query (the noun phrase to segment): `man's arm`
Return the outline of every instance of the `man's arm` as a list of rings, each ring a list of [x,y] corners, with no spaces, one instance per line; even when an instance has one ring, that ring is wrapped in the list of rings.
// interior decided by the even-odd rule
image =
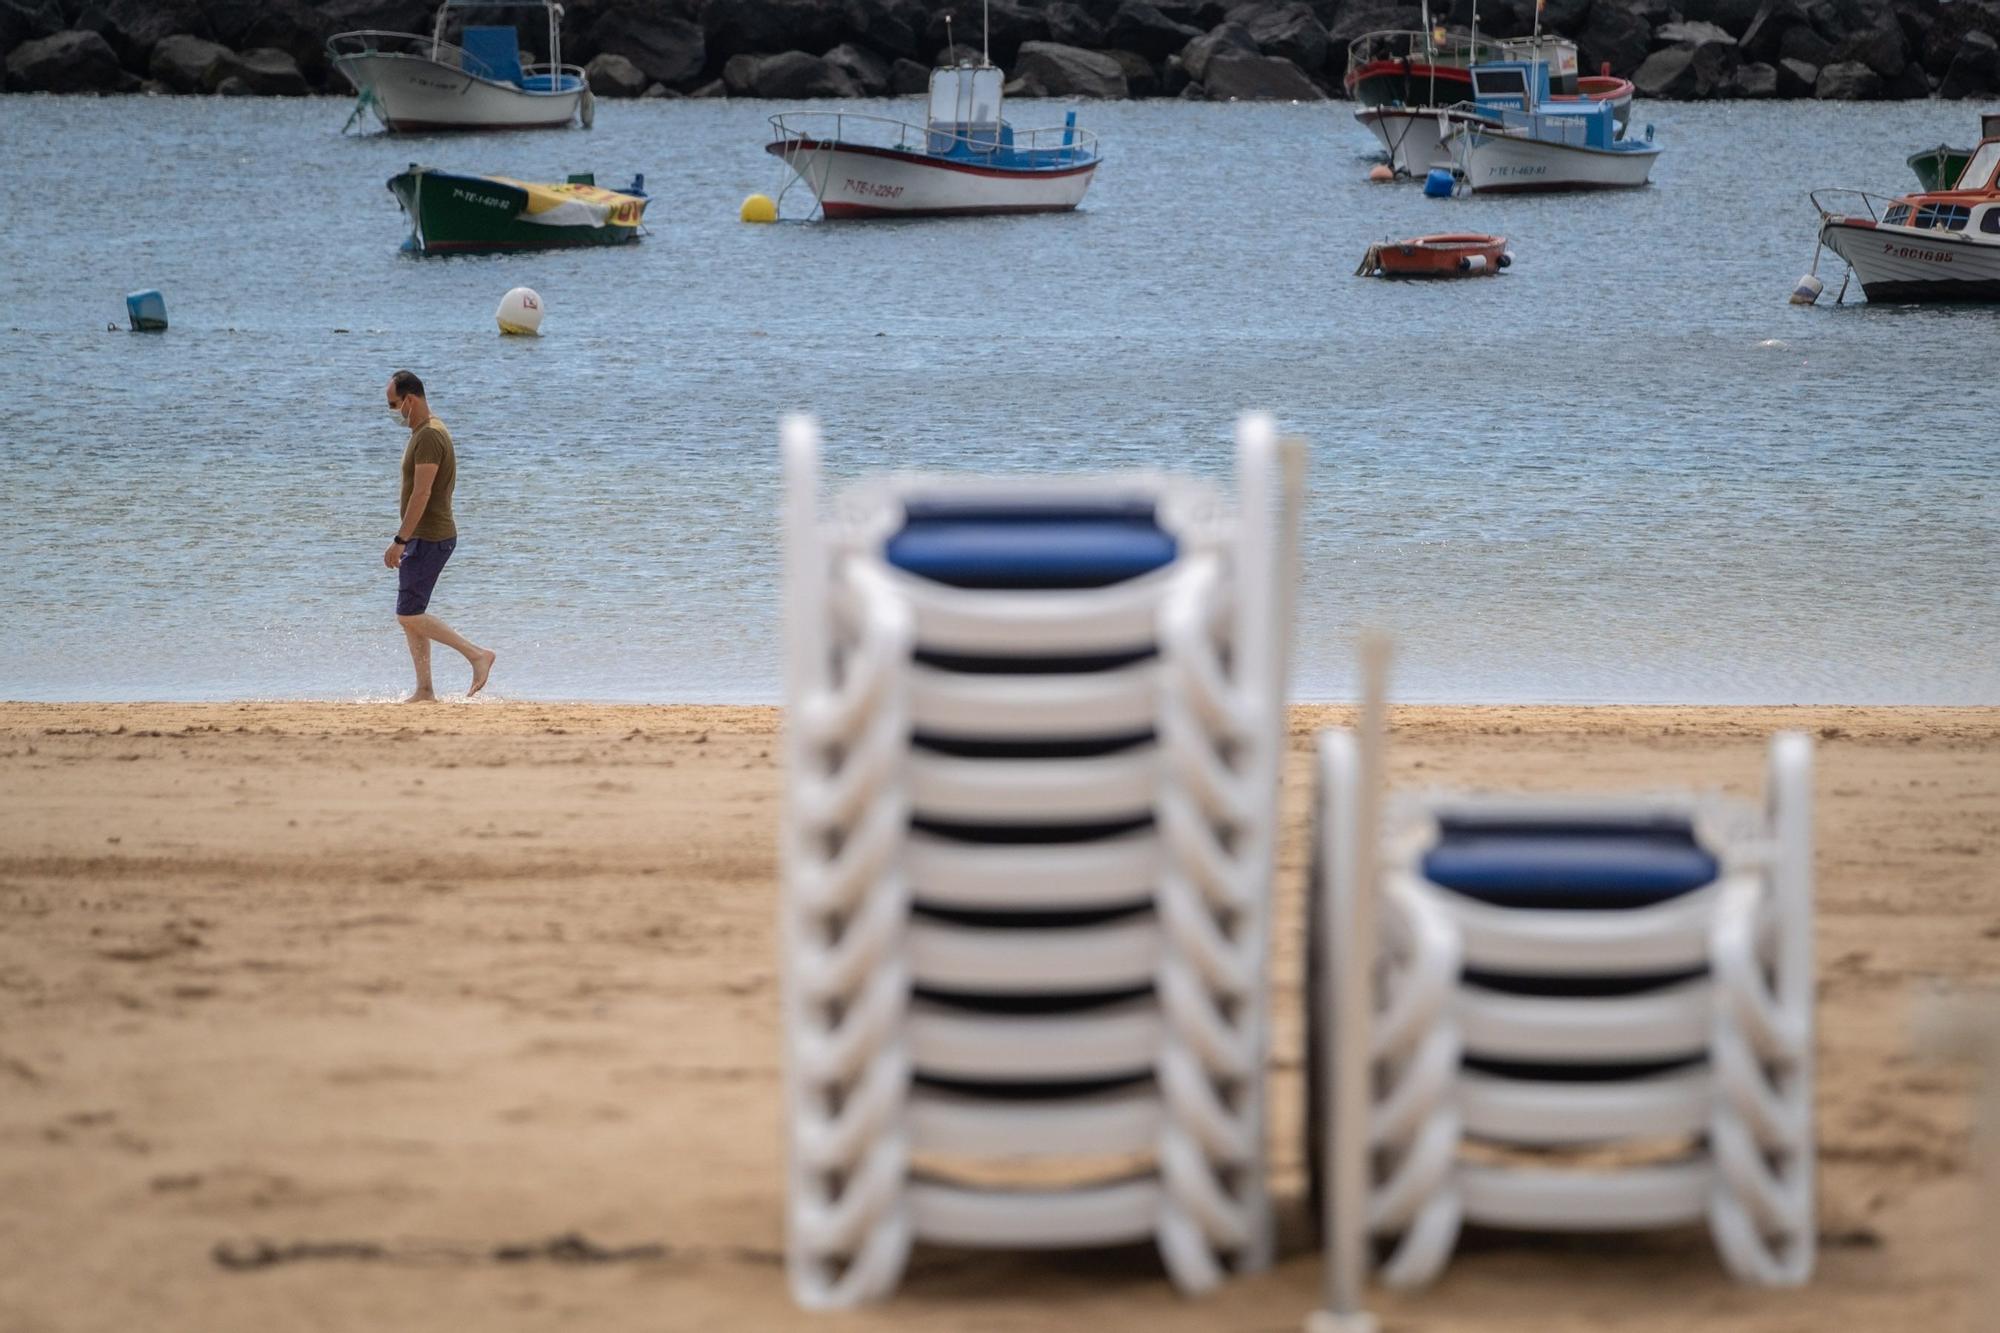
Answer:
[[[399,523],[397,535],[405,538],[413,536],[415,527],[425,513],[439,467],[436,463],[417,463],[413,469],[413,484],[409,504]],[[400,543],[392,543],[385,552],[384,563],[391,568],[398,568],[405,548]]]

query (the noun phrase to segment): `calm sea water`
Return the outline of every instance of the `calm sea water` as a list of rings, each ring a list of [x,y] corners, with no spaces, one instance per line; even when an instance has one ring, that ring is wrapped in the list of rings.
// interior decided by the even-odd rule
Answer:
[[[2000,444],[1992,389],[2000,310],[1831,306],[1839,261],[1821,309],[1784,303],[1814,252],[1808,188],[1830,183],[1902,191],[1910,151],[1977,132],[1965,104],[1640,106],[1666,149],[1649,190],[1610,196],[1438,201],[1364,181],[1372,142],[1343,106],[1087,105],[1108,157],[1080,214],[1051,218],[749,228],[734,220],[742,196],[775,186],[763,104],[606,104],[592,132],[407,140],[339,135],[344,102],[0,98],[0,473],[0,698],[386,697],[406,687],[408,665],[380,552],[393,531],[402,428],[381,402],[390,369],[418,369],[459,444],[461,545],[432,609],[503,654],[493,692],[514,697],[762,701],[778,694],[775,422],[788,409],[821,414],[835,473],[914,465],[1056,471],[1142,464],[1226,475],[1233,414],[1265,407],[1314,446],[1296,677],[1306,698],[1347,691],[1354,629],[1382,625],[1399,635],[1399,694],[1430,700],[2000,702]],[[646,173],[652,235],[635,248],[565,255],[417,260],[398,252],[404,224],[383,182],[409,161],[544,179],[591,168],[609,185]],[[1503,231],[1520,259],[1498,280],[1424,287],[1350,276],[1370,240],[1434,230]],[[540,341],[498,338],[493,307],[517,283],[538,288],[550,313]],[[163,289],[174,327],[162,337],[109,332],[128,289]],[[1054,122],[1059,106],[1015,105],[1017,125]],[[440,686],[463,679],[445,653]]]

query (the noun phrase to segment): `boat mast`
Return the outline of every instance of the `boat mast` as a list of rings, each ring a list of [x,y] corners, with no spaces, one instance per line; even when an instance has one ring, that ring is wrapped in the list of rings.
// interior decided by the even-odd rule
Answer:
[[[990,0],[982,0],[982,66],[990,66]]]

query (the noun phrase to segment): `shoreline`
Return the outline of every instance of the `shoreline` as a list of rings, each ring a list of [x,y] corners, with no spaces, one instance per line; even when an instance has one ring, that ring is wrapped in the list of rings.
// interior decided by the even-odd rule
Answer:
[[[921,1250],[898,1297],[850,1319],[795,1311],[784,1288],[775,892],[782,716],[776,707],[495,703],[473,708],[232,704],[0,704],[0,1155],[0,1325],[37,1329],[390,1327],[422,1333],[564,1324],[616,1333],[681,1329],[1033,1329],[1085,1321],[1111,1332],[1297,1327],[1320,1282],[1300,1199],[1300,930],[1313,731],[1352,717],[1343,705],[1293,708],[1285,772],[1273,942],[1270,1160],[1282,1231],[1277,1267],[1195,1302],[1176,1297],[1149,1248],[1045,1257]],[[1391,711],[1392,782],[1549,790],[1703,786],[1759,793],[1768,731],[1796,725],[1817,739],[1821,1265],[1805,1290],[1759,1291],[1729,1281],[1700,1231],[1621,1237],[1472,1236],[1441,1283],[1422,1293],[1376,1293],[1384,1325],[1447,1333],[1589,1333],[1683,1328],[1760,1333],[1841,1325],[1961,1328],[1972,1307],[1974,1184],[1968,1161],[1971,1072],[1911,1055],[1909,1010],[1930,985],[2000,989],[2000,707],[1399,707]],[[624,1259],[565,1264],[551,1240],[573,1234]],[[274,1256],[248,1272],[218,1262],[218,1251]]]

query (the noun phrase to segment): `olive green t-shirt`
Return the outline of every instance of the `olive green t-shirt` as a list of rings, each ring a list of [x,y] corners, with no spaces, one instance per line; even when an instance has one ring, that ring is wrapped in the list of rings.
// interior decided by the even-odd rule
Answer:
[[[456,530],[452,510],[452,496],[455,483],[455,453],[450,433],[438,418],[432,417],[411,433],[401,464],[401,483],[398,520],[407,512],[415,482],[415,467],[419,464],[435,464],[438,468],[426,508],[409,537],[428,540],[442,540],[456,537]]]

